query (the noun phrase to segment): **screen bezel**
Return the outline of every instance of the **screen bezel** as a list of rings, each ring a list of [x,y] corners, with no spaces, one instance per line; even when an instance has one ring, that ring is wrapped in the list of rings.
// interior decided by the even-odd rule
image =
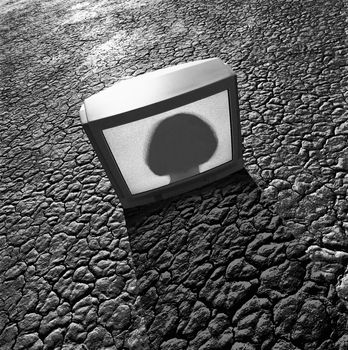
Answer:
[[[114,116],[112,116],[94,121],[84,125],[85,130],[89,137],[104,168],[124,207],[132,207],[171,197],[176,195],[204,185],[239,170],[243,167],[241,143],[241,136],[239,114],[237,85],[236,76],[232,76],[211,84],[190,91],[171,98]],[[227,91],[228,97],[230,119],[231,135],[232,160],[223,164],[188,178],[163,186],[136,194],[132,194],[115,159],[104,135],[103,130],[150,117],[208,97],[223,91]]]

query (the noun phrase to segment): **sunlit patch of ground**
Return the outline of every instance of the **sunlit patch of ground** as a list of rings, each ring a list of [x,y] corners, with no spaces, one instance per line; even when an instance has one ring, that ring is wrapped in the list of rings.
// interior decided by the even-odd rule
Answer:
[[[63,20],[62,25],[79,23],[80,22],[91,20],[99,16],[107,13],[108,9],[108,2],[104,1],[99,2],[95,4],[86,1],[82,3],[72,5],[69,9],[65,19]]]
[[[98,16],[98,12],[89,10],[79,10],[79,11],[75,13],[72,15],[62,23],[62,25],[67,24],[72,24],[80,22],[87,20],[92,19]]]
[[[156,28],[143,28],[135,29],[131,34],[124,30],[119,30],[108,40],[102,44],[95,47],[90,53],[83,64],[90,67],[97,67],[106,64],[111,64],[116,61],[125,57],[132,55],[148,45],[150,41],[152,44],[160,42],[164,35],[155,35]]]
[[[115,4],[109,1],[101,1],[97,3],[92,3],[87,1],[77,4],[72,5],[70,9],[71,14],[64,20],[62,24],[73,24],[96,18],[96,17],[101,16],[107,16],[110,11],[115,11],[119,10],[125,11],[147,6],[154,6],[163,0],[149,0],[145,1],[141,0],[132,0],[130,1],[123,1]]]
[[[119,5],[120,8],[125,9],[137,9],[141,7],[149,5],[153,6],[158,5],[164,1],[162,0],[129,0],[125,1],[122,1]]]
[[[127,50],[132,40],[132,38],[127,35],[126,31],[118,31],[112,38],[100,45],[96,46],[88,56],[86,60],[85,64],[89,66],[95,66],[103,61],[107,60],[112,57],[114,59],[118,59],[126,56]]]
[[[2,14],[5,14],[11,11],[17,10],[21,10],[28,6],[30,3],[29,1],[25,0],[0,0],[0,7]]]
[[[79,3],[72,6],[71,10],[75,10],[84,9],[91,4],[89,3],[91,2],[86,1],[86,2]]]

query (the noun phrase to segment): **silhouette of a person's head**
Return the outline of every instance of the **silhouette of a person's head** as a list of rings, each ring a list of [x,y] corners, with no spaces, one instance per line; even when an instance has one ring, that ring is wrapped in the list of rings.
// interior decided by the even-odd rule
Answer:
[[[209,160],[216,150],[218,142],[216,135],[210,126],[201,119],[191,114],[181,113],[170,117],[160,122],[155,129],[152,135],[147,152],[146,162],[153,173],[160,176],[169,175],[172,183],[179,180],[199,173],[199,165]]]

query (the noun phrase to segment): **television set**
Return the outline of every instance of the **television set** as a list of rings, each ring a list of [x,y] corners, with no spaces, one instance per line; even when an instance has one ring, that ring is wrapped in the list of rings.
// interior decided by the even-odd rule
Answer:
[[[218,58],[212,58],[182,64],[143,74],[133,78],[122,80],[86,99],[80,108],[80,116],[83,127],[124,208],[130,208],[169,198],[184,193],[213,182],[243,168],[241,137],[236,74],[223,62]]]

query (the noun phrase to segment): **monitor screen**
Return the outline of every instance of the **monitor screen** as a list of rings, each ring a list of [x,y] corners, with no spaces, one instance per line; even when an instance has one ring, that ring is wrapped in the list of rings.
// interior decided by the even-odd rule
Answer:
[[[207,171],[232,160],[232,153],[229,96],[227,91],[223,91],[182,106],[132,122],[104,129],[103,134],[122,175],[132,195],[138,194],[184,180]]]

